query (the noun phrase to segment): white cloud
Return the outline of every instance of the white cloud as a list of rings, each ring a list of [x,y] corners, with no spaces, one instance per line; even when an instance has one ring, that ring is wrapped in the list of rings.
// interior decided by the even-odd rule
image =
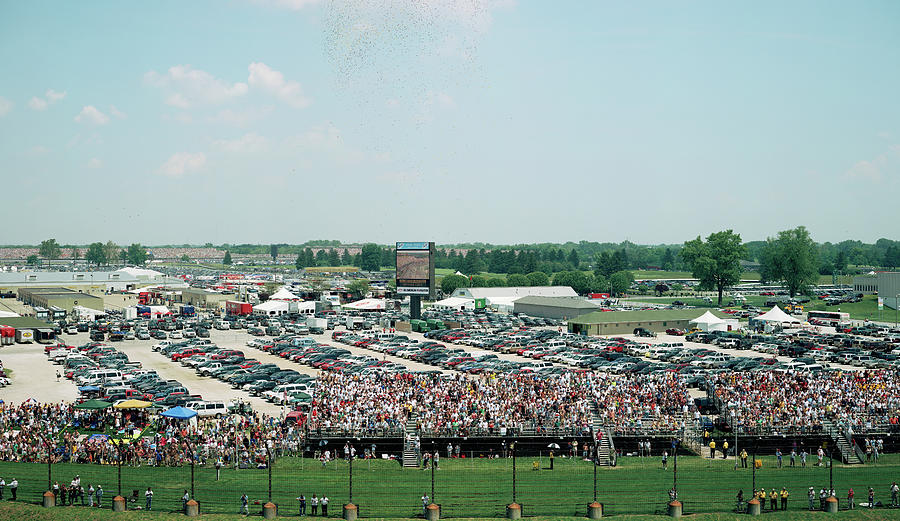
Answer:
[[[75,117],[75,121],[81,123],[87,123],[97,125],[104,125],[108,123],[110,118],[95,107],[91,105],[84,106],[80,113]]]
[[[221,123],[233,126],[243,127],[255,121],[262,119],[273,111],[274,107],[270,105],[258,108],[250,108],[241,110],[223,109],[208,120],[215,123]]]
[[[124,119],[128,116],[127,115],[119,110],[114,105],[110,105],[110,112],[115,118],[120,119]]]
[[[875,182],[881,182],[885,175],[900,170],[900,144],[890,146],[887,151],[870,160],[861,160],[854,164],[846,173],[848,177],[856,179],[864,179]]]
[[[51,105],[65,98],[67,93],[65,91],[61,92],[55,91],[52,89],[48,89],[45,93],[45,97],[46,99],[38,97],[33,97],[28,101],[28,106],[34,110],[42,111],[47,109],[49,105]]]
[[[218,149],[226,152],[235,153],[254,153],[263,151],[268,149],[268,141],[266,138],[254,133],[250,133],[233,140],[215,140],[212,145]]]
[[[183,152],[174,154],[159,168],[159,173],[166,176],[175,177],[179,177],[187,173],[198,170],[204,166],[206,162],[206,156],[202,153],[187,153]]]
[[[193,68],[189,65],[177,65],[170,68],[162,75],[153,70],[145,74],[144,79],[147,84],[167,91],[166,104],[180,108],[186,108],[202,104],[220,104],[246,94],[248,89],[247,84],[239,82],[231,84],[212,75],[205,71]]]
[[[98,169],[102,167],[103,165],[103,161],[98,158],[93,158],[89,160],[87,164],[88,168],[94,169]]]
[[[300,83],[293,81],[286,81],[282,73],[269,67],[265,64],[260,62],[255,62],[250,64],[248,68],[249,72],[248,82],[251,87],[263,90],[275,96],[289,105],[295,108],[306,108],[310,103],[310,99],[304,95]]]
[[[41,98],[36,97],[32,97],[28,102],[28,106],[34,110],[43,111],[48,107],[48,102]]]
[[[1,96],[0,97],[0,117],[2,117],[9,113],[13,106],[12,102]]]

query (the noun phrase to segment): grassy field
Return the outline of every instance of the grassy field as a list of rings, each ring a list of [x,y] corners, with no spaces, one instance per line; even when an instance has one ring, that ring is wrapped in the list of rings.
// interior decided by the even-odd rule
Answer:
[[[694,297],[665,297],[643,296],[634,296],[622,300],[626,301],[641,302],[663,304],[670,304],[675,301],[684,302],[686,306],[701,307],[718,308],[716,297],[710,297],[712,302],[710,303],[703,299]],[[766,301],[772,297],[750,295],[745,297],[748,304],[763,308]],[[723,299],[723,304],[726,304],[732,299],[726,295]]]
[[[811,302],[803,305],[805,311],[815,310],[822,311],[838,311],[850,313],[850,318],[856,320],[867,320],[890,322],[895,322],[896,312],[892,309],[885,306],[884,311],[879,311],[877,305],[877,297],[873,295],[866,295],[861,302],[853,303],[845,303],[835,306],[827,306],[824,301],[816,299]]]
[[[445,517],[502,517],[505,505],[512,501],[512,460],[463,459],[441,461],[441,469],[435,472],[435,495]],[[593,468],[588,462],[557,457],[552,472],[547,459],[522,457],[517,460],[517,501],[523,505],[526,516],[566,517],[583,515],[584,505],[592,500]],[[431,471],[401,468],[395,461],[356,461],[353,474],[354,496],[362,517],[410,518],[421,514],[421,497],[424,492],[431,496]],[[661,468],[659,458],[621,458],[617,468],[598,468],[598,498],[609,515],[659,514],[664,511],[668,490],[672,485],[674,461],[670,458],[668,471]],[[678,488],[686,513],[730,513],[734,508],[734,497],[738,489],[751,490],[752,472],[746,469],[734,470],[732,461],[702,459],[698,457],[679,457]],[[297,513],[296,496],[327,495],[331,500],[330,516],[340,516],[340,505],[348,501],[348,463],[332,462],[325,469],[317,461],[283,458],[272,470],[272,497],[284,515]],[[213,468],[195,468],[195,495],[204,513],[238,513],[241,493],[247,493],[251,500],[251,510],[257,512],[267,499],[268,471],[224,469],[218,482]],[[154,487],[154,510],[165,513],[180,510],[182,492],[190,487],[190,468],[122,468],[123,493],[127,496],[138,489],[141,506],[147,485]],[[773,468],[774,458],[764,458],[764,467],[756,472],[756,486],[787,488],[792,495],[787,515],[777,514],[785,519],[795,519],[795,513],[805,509],[807,488],[829,486],[828,468]],[[860,502],[868,486],[875,487],[877,500],[887,501],[889,484],[900,473],[900,457],[890,454],[878,465],[834,468],[834,483],[840,497],[845,497],[847,488],[853,486]],[[0,462],[0,476],[19,479],[19,500],[37,504],[47,485],[47,465]],[[54,480],[67,481],[79,473],[83,484],[103,485],[105,505],[116,493],[116,469],[107,465],[54,465]],[[878,516],[859,519],[884,519],[889,511],[881,508]],[[8,510],[0,510],[0,518],[9,519]],[[43,515],[29,509],[29,515]],[[540,470],[531,470],[534,461]]]

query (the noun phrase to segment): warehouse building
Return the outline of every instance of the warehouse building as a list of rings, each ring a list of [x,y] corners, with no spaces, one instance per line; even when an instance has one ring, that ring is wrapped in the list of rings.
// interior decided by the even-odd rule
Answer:
[[[21,288],[52,287],[60,287],[85,293],[92,292],[123,291],[134,289],[140,282],[134,275],[120,271],[61,272],[41,271],[20,271],[18,272],[0,272],[0,293],[10,292],[15,293]]]
[[[885,305],[893,309],[897,309],[900,302],[900,272],[880,272],[876,273],[877,283],[878,296],[883,299]]]
[[[209,308],[224,309],[226,300],[236,300],[236,295],[232,292],[222,292],[199,288],[189,287],[181,290],[181,303],[191,305],[203,308]]]
[[[531,296],[554,297],[577,297],[577,293],[570,287],[566,286],[526,286],[524,287],[494,287],[458,288],[453,292],[452,297],[459,297],[476,300],[484,299],[487,305],[500,311],[513,311],[515,301],[523,297]]]
[[[68,313],[72,312],[75,306],[80,306],[104,312],[104,300],[100,297],[62,287],[41,287],[37,288],[19,288],[18,297],[24,304],[32,306],[38,314],[38,308],[49,310],[56,308],[64,310]],[[53,317],[38,316],[38,318],[57,318]]]
[[[694,309],[673,309],[671,310],[645,310],[631,311],[595,312],[583,315],[568,321],[568,330],[573,333],[596,336],[629,334],[639,327],[658,332],[663,332],[667,329],[674,328],[686,330],[690,326],[689,322],[704,314],[706,310]],[[720,318],[734,318],[727,314],[717,311],[710,312]]]
[[[865,275],[853,276],[853,286],[854,292],[865,294],[874,294],[878,292],[878,279],[876,274],[867,274]]]
[[[530,316],[563,320],[569,320],[588,313],[594,312],[599,310],[597,305],[580,297],[561,297],[527,296],[514,300],[514,313],[523,313]]]

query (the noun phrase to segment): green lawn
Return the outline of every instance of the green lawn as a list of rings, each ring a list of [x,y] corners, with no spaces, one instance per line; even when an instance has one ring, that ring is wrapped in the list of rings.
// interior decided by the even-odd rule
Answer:
[[[512,501],[512,460],[475,459],[441,461],[441,470],[436,471],[435,495],[445,517],[502,517],[505,505]],[[584,505],[592,499],[593,467],[586,462],[556,457],[554,471],[549,471],[547,458],[522,457],[517,460],[517,501],[523,505],[526,516],[565,517],[583,515]],[[431,495],[431,471],[403,469],[395,462],[377,460],[354,463],[354,503],[359,504],[361,517],[411,518],[421,513],[421,494]],[[618,468],[598,468],[598,497],[609,515],[659,514],[664,511],[668,491],[672,485],[674,461],[670,458],[668,470],[661,470],[659,459],[620,458]],[[711,460],[694,457],[679,457],[678,489],[687,513],[728,513],[734,508],[733,499],[738,489],[751,490],[752,472],[746,469],[734,470],[732,461]],[[273,467],[272,496],[283,514],[297,514],[297,495],[327,494],[331,500],[330,515],[340,515],[340,505],[348,501],[348,463],[332,462],[325,469],[317,461],[284,458]],[[195,493],[204,513],[237,513],[241,494],[247,492],[254,510],[267,500],[268,471],[223,469],[220,481],[215,481],[215,469],[195,468]],[[154,509],[165,513],[178,510],[184,489],[190,489],[190,468],[139,468],[122,468],[123,493],[140,490],[141,505],[147,485],[154,488]],[[806,506],[805,489],[829,485],[828,468],[773,468],[774,458],[764,458],[764,467],[756,472],[756,486],[787,488],[792,495],[788,510],[801,511]],[[887,491],[891,480],[897,479],[900,463],[898,455],[890,455],[877,466],[834,467],[834,482],[841,498],[852,485],[860,502],[867,487],[874,486],[878,500],[888,500]],[[37,504],[47,484],[47,465],[0,462],[0,476],[19,479],[19,499]],[[55,464],[54,479],[69,481],[79,473],[83,484],[103,484],[105,503],[116,493],[116,468],[112,466]],[[536,460],[541,470],[531,470]],[[889,511],[879,510],[879,520]],[[9,519],[0,510],[0,518]]]
[[[871,320],[889,322],[895,322],[896,312],[892,309],[885,306],[884,311],[879,311],[877,305],[877,296],[871,295],[866,295],[861,302],[853,303],[845,303],[835,306],[826,306],[824,301],[816,299],[811,302],[803,305],[805,311],[815,310],[822,311],[838,311],[850,313],[850,318],[856,320]]]

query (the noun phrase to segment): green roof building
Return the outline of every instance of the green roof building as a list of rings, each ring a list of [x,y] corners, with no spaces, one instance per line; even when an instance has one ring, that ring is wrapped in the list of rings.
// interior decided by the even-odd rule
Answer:
[[[663,332],[668,328],[688,329],[691,321],[703,315],[706,309],[675,309],[596,312],[582,315],[568,321],[568,330],[573,333],[596,336],[630,334],[638,327],[657,332]],[[713,314],[721,318],[734,318],[727,314],[713,310]]]

